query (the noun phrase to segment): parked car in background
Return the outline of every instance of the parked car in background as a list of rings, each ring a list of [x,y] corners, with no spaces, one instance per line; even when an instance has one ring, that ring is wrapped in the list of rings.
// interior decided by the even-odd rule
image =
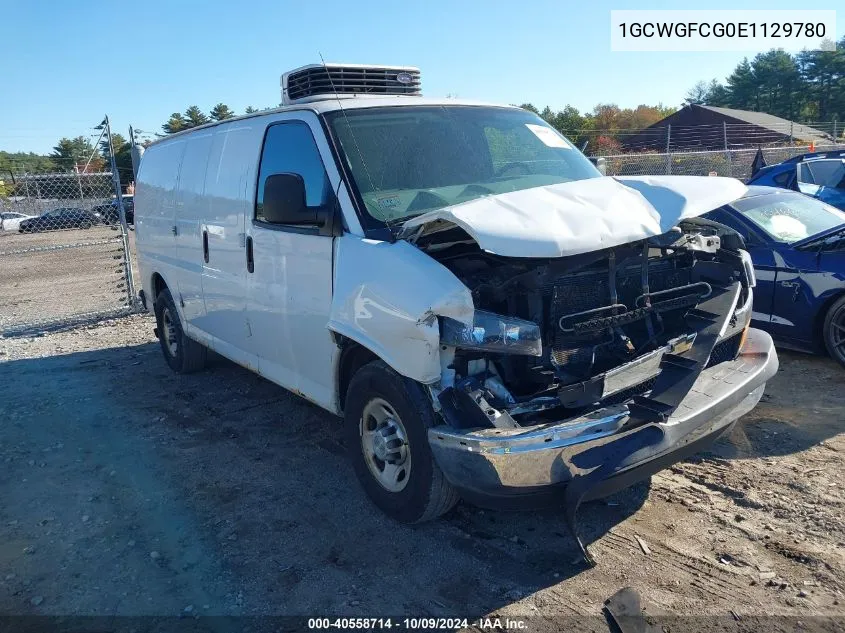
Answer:
[[[752,186],[744,197],[704,216],[735,229],[743,236],[754,265],[757,281],[754,296],[752,319],[755,326],[768,331],[779,343],[807,351],[826,351],[845,367],[845,213],[830,205],[802,194],[769,187]]]
[[[16,212],[5,211],[0,214],[0,230],[5,231],[11,231],[18,232],[22,221],[36,216],[34,216]]]
[[[116,200],[112,200],[110,203],[99,205],[92,209],[100,214],[101,219],[104,224],[114,225],[119,223],[119,209]],[[134,224],[134,195],[128,194],[124,194],[122,198],[127,224]]]
[[[771,186],[799,191],[845,211],[845,150],[826,152],[818,152],[800,155],[777,164],[764,167],[753,173],[747,184]]]
[[[75,228],[88,229],[101,221],[98,213],[80,208],[58,208],[46,212],[39,216],[20,221],[19,232],[24,233],[31,233]]]

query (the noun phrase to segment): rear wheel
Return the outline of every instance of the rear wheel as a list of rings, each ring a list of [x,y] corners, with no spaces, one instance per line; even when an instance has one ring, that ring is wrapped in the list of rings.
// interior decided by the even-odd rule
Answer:
[[[358,370],[349,383],[344,414],[346,442],[355,473],[370,499],[388,516],[405,523],[416,523],[431,520],[445,513],[455,505],[459,496],[434,461],[426,434],[436,421],[429,399],[419,384],[399,375],[382,361],[378,360],[367,364]]]
[[[169,290],[165,288],[157,296],[155,306],[158,336],[165,359],[170,367],[178,373],[190,373],[198,371],[204,368],[207,357],[207,348],[201,344],[185,336],[175,303]]]
[[[823,332],[825,345],[830,355],[845,368],[845,296],[843,296],[831,306],[826,315],[824,323]]]

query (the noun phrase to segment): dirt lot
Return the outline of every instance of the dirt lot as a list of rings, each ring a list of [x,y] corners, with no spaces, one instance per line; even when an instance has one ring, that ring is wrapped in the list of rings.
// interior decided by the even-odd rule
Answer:
[[[645,484],[581,508],[582,528],[599,565],[585,570],[557,509],[531,513],[498,513],[461,504],[442,520],[417,527],[399,526],[377,513],[352,478],[336,418],[239,367],[218,358],[205,373],[177,377],[165,366],[148,317],[134,317],[32,339],[0,339],[0,464],[0,614],[161,615],[420,615],[494,614],[531,617],[532,630],[558,630],[562,617],[596,631],[608,630],[597,617],[605,600],[623,586],[635,587],[651,608],[678,614],[715,615],[728,631],[766,614],[793,615],[790,628],[835,630],[819,615],[845,617],[845,492],[845,372],[828,359],[781,352],[781,371],[770,384],[763,402],[710,452],[661,473]]]
[[[120,231],[115,227],[97,225],[87,230],[75,229],[28,234],[0,232],[0,332],[41,321],[44,315],[50,315],[50,320],[74,319],[92,313],[115,312],[126,308],[128,298],[123,269],[123,246]],[[130,231],[130,248],[134,247],[134,231]]]

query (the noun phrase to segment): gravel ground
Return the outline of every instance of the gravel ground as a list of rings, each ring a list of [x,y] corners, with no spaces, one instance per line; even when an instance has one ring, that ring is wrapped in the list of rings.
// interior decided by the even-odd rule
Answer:
[[[110,312],[125,308],[128,300],[123,269],[123,247],[120,233],[115,227],[95,226],[88,230],[76,229],[27,234],[0,232],[0,332],[41,321],[45,314],[58,321],[92,313]],[[134,231],[130,231],[131,249],[134,249]]]
[[[218,357],[204,373],[176,376],[165,365],[148,316],[137,316],[34,338],[0,339],[0,386],[3,401],[0,448],[0,613],[70,615],[398,615],[494,614],[531,617],[535,630],[560,628],[560,618],[576,618],[590,630],[607,630],[598,619],[603,602],[621,587],[634,587],[652,609],[671,613],[719,616],[727,629],[769,614],[794,617],[806,631],[823,616],[845,617],[845,535],[843,479],[845,472],[845,372],[829,359],[781,352],[781,368],[759,406],[709,452],[664,471],[646,483],[580,509],[582,528],[599,565],[585,570],[565,529],[560,510],[503,514],[462,504],[441,520],[416,527],[398,526],[374,510],[354,480],[336,418],[251,373]]]

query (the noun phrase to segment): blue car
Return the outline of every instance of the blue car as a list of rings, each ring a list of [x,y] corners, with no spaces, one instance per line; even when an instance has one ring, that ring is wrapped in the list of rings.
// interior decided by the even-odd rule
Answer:
[[[770,186],[799,191],[845,211],[845,150],[826,152],[818,152],[797,156],[777,164],[763,167],[753,173],[747,184],[752,185]]]
[[[799,193],[769,187],[751,186],[746,195],[730,204],[708,213],[705,217],[733,228],[742,235],[753,262],[757,280],[754,296],[752,320],[754,326],[769,332],[781,345],[806,351],[821,352],[825,350],[845,367],[845,213],[821,201]]]

